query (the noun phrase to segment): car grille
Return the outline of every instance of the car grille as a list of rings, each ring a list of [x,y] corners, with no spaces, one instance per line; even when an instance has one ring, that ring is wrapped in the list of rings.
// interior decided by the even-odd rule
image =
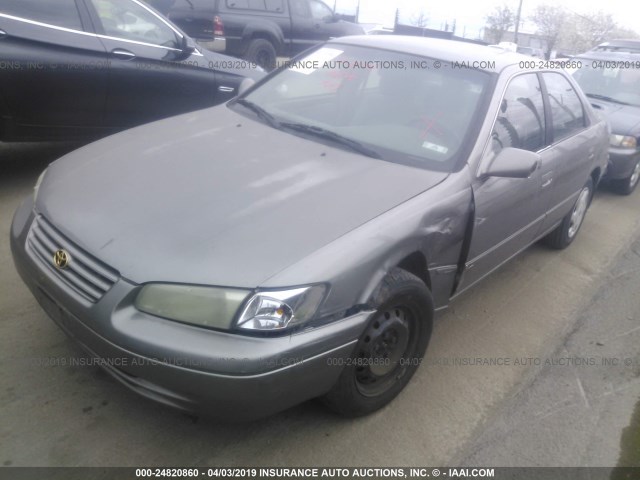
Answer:
[[[66,284],[83,297],[94,303],[101,299],[117,280],[120,274],[85,252],[62,234],[42,216],[37,216],[32,225],[27,240],[27,244],[32,253],[62,279]],[[62,249],[68,253],[70,260],[66,268],[60,269],[55,266],[54,259],[55,253]]]

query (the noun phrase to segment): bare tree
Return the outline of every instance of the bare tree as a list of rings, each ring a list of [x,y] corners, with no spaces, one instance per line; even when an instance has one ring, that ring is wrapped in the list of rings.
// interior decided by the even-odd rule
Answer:
[[[617,26],[611,15],[599,12],[588,15],[574,15],[575,21],[571,30],[575,31],[573,38],[572,46],[576,52],[581,52],[586,51],[608,39]]]
[[[560,47],[568,53],[582,53],[605,41],[620,38],[639,38],[636,32],[619,27],[610,14],[606,14],[602,12],[597,12],[584,15],[575,14],[571,15],[564,28],[559,43]]]
[[[553,5],[538,5],[535,9],[530,21],[536,24],[539,34],[543,37],[546,42],[546,57],[549,58],[551,52],[557,45],[567,19],[567,12],[561,7]]]
[[[417,27],[423,28],[427,26],[429,18],[428,17],[425,13],[423,9],[420,9],[420,11],[413,14],[410,19],[410,24]]]
[[[493,43],[497,43],[501,42],[506,32],[515,25],[515,14],[506,4],[501,6],[496,6],[492,13],[486,16],[486,33]]]
[[[622,27],[617,26],[612,32],[611,30],[609,37],[605,40],[620,39],[639,39],[640,35],[634,30]]]

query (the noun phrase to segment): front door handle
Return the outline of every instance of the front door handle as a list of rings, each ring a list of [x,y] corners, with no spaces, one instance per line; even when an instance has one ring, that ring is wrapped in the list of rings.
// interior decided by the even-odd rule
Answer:
[[[542,183],[541,188],[545,188],[551,185],[553,181],[553,172],[549,172],[543,175],[542,176]]]
[[[0,29],[0,39],[6,37],[8,35],[4,30]]]
[[[134,53],[129,51],[125,49],[118,48],[111,51],[111,55],[117,58],[124,60],[131,60],[135,58],[136,56]]]

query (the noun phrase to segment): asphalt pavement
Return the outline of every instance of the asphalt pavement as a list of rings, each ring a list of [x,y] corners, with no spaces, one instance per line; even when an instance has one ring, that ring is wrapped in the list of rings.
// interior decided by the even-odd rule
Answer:
[[[586,308],[577,316],[572,330],[552,353],[531,370],[520,388],[513,393],[483,426],[477,437],[467,444],[463,457],[454,462],[461,465],[520,466],[640,467],[640,294],[640,241],[636,241],[604,276],[605,281]]]
[[[598,193],[577,240],[566,250],[558,252],[536,244],[454,302],[449,310],[438,317],[426,359],[405,391],[384,410],[364,418],[349,421],[325,411],[317,402],[310,402],[270,418],[247,424],[223,424],[190,417],[135,395],[94,366],[61,365],[63,359],[82,357],[81,351],[45,316],[13,268],[8,241],[11,216],[47,163],[75,145],[0,145],[0,465],[11,466],[310,466],[424,466],[469,464],[534,466],[539,465],[614,465],[622,458],[635,458],[622,441],[640,394],[637,365],[545,365],[545,361],[568,357],[600,357],[638,360],[640,314],[637,253],[640,234],[640,192],[624,198],[603,190]]]

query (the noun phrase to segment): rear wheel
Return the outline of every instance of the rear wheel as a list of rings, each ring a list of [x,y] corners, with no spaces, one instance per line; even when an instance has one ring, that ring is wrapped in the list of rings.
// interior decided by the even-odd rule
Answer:
[[[632,193],[635,189],[639,182],[640,178],[640,160],[638,160],[631,175],[625,179],[615,180],[612,181],[611,184],[615,191],[620,194],[624,195],[628,195]]]
[[[276,50],[272,43],[265,39],[258,38],[251,41],[244,58],[249,61],[256,64],[269,71],[275,68],[276,64],[276,56],[277,58]]]
[[[564,218],[559,226],[553,231],[545,237],[544,242],[551,247],[557,249],[564,249],[572,243],[576,236],[584,220],[587,211],[590,204],[593,192],[593,182],[590,178],[580,192],[576,201],[570,212]]]
[[[324,398],[325,403],[333,410],[343,415],[353,417],[367,414],[381,408],[393,400],[408,383],[420,364],[431,336],[433,316],[433,304],[430,292],[419,278],[404,270],[396,268],[386,276],[373,300],[378,307],[361,337],[353,354],[336,384]]]

